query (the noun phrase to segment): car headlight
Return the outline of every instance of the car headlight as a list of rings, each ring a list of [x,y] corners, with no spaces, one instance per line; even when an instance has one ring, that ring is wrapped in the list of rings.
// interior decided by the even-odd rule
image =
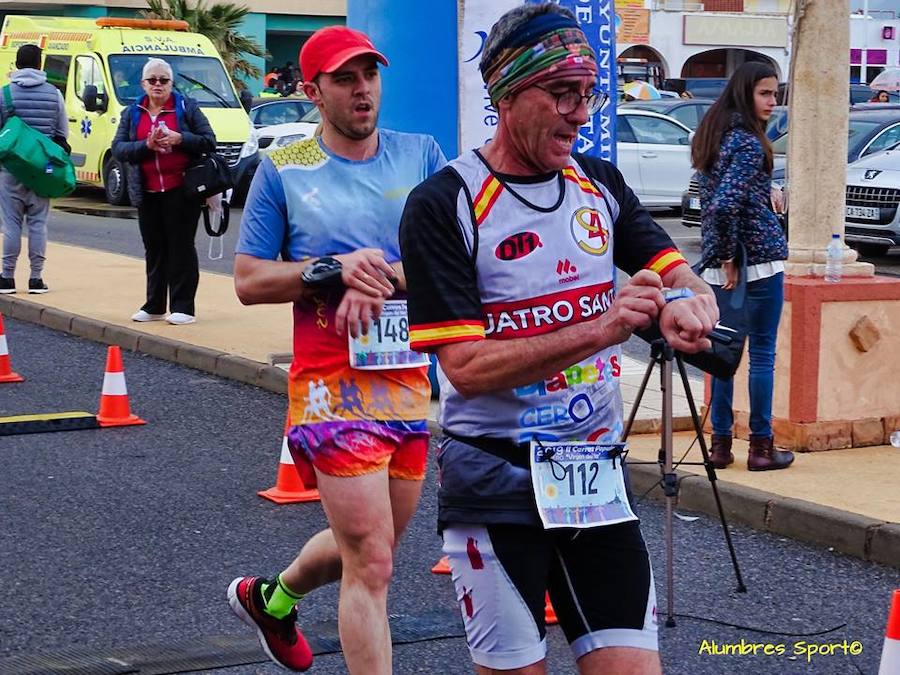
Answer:
[[[241,151],[239,156],[239,160],[252,156],[258,153],[259,148],[258,139],[258,133],[251,123],[250,126],[250,132],[248,140],[242,146]]]
[[[278,147],[284,147],[296,141],[302,140],[308,136],[303,133],[298,133],[296,134],[292,134],[279,137],[275,139],[274,144]]]

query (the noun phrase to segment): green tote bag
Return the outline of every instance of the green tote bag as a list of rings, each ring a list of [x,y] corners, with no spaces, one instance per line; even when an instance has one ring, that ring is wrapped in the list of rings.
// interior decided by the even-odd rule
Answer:
[[[70,158],[60,146],[48,137],[23,122],[15,113],[9,84],[3,88],[3,95],[8,118],[0,131],[0,164],[21,183],[41,197],[49,198],[65,196],[75,189],[75,170]]]

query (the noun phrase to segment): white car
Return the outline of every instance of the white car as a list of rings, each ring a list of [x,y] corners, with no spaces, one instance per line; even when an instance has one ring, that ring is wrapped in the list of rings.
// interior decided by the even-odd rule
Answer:
[[[260,152],[267,153],[285,146],[293,142],[314,136],[316,130],[321,120],[321,116],[318,108],[313,108],[302,117],[301,121],[269,125],[256,129]]]
[[[890,247],[900,245],[900,145],[895,149],[869,155],[850,164],[847,171],[845,237],[848,243],[865,255],[884,255]]]
[[[692,133],[689,128],[671,117],[650,111],[620,107],[617,112],[617,165],[629,185],[644,206],[663,207],[681,207],[683,193],[688,187],[693,171],[691,164],[691,145]]]

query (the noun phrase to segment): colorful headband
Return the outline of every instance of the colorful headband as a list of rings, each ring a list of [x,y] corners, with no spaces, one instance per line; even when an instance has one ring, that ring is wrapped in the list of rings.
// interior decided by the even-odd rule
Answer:
[[[526,88],[539,81],[555,77],[583,75],[597,77],[596,57],[583,32],[578,28],[558,28],[538,37],[537,43],[524,46],[502,48],[489,66],[482,70],[492,104],[496,105],[504,97]]]

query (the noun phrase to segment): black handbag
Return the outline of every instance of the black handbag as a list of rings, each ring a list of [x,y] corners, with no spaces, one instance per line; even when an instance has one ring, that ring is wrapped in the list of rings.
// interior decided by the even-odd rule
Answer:
[[[229,202],[222,200],[222,214],[219,219],[218,224],[218,229],[214,228],[211,222],[210,211],[209,207],[205,203],[200,211],[204,221],[204,227],[207,233],[211,237],[222,237],[226,232],[230,222],[230,207]]]
[[[719,379],[731,379],[740,364],[749,326],[746,301],[747,277],[746,250],[742,243],[738,242],[735,260],[740,269],[738,285],[732,290],[723,290],[721,286],[711,285],[719,308],[720,317],[715,333],[730,338],[727,343],[713,339],[710,350],[692,354],[678,352],[683,361]],[[662,338],[658,322],[648,328],[635,331],[636,335],[649,343]],[[702,271],[711,265],[712,261],[703,261],[692,268],[696,274],[700,275]]]
[[[206,153],[196,160],[184,172],[184,188],[187,194],[194,196],[199,199],[205,199],[211,196],[222,193],[233,187],[233,181],[230,170],[224,159],[215,153]]]
[[[711,285],[719,308],[719,325],[731,330],[718,332],[728,333],[732,340],[726,345],[714,340],[710,350],[696,354],[684,355],[684,361],[717,378],[726,380],[733,377],[741,361],[749,328],[748,308],[746,299],[747,291],[747,252],[743,244],[738,241],[734,259],[739,271],[739,281],[733,290],[724,290],[722,286]],[[699,276],[713,261],[704,261],[695,266],[694,270]]]

